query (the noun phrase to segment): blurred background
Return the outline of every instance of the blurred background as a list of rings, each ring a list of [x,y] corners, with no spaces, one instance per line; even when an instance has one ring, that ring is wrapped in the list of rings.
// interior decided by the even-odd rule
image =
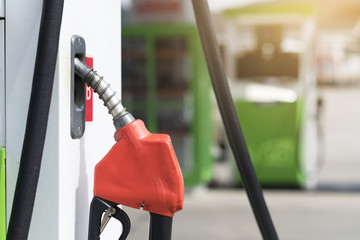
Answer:
[[[238,116],[258,178],[261,184],[280,239],[360,239],[360,122],[360,0],[268,1],[226,0],[209,0],[219,46]],[[261,239],[226,137],[212,89],[194,18],[191,1],[175,0],[122,0],[122,96],[124,104],[136,118],[143,119],[150,131],[170,134],[183,173],[186,190],[184,209],[174,216],[173,239]],[[148,214],[126,208],[132,220],[132,229],[128,239],[146,239]]]

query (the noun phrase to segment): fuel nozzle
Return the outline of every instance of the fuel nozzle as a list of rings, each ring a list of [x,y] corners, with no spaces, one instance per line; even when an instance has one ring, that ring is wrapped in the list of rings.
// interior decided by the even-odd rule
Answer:
[[[116,92],[112,90],[111,86],[105,81],[103,77],[99,76],[94,69],[89,67],[79,59],[75,57],[74,63],[75,67],[75,73],[86,83],[98,94],[100,99],[103,100],[104,104],[108,109],[109,114],[111,114],[113,118],[113,122],[116,129],[117,130],[127,125],[135,120],[133,116],[126,110],[121,103],[121,100],[117,97]]]
[[[94,196],[90,208],[88,240],[98,240],[102,231],[111,217],[118,219],[122,224],[124,230],[119,239],[125,239],[130,230],[130,221],[125,212],[115,206],[119,204],[137,209],[141,208],[150,213],[150,223],[149,240],[171,240],[172,218],[177,211],[181,210],[183,206],[184,190],[183,178],[178,161],[169,136],[165,134],[152,134],[146,128],[144,123],[139,119],[135,120],[133,116],[123,107],[120,100],[112,89],[96,71],[86,65],[79,59],[75,57],[74,62],[75,74],[90,86],[98,94],[113,117],[113,122],[117,131],[114,136],[116,143],[99,163],[95,166],[94,181]]]

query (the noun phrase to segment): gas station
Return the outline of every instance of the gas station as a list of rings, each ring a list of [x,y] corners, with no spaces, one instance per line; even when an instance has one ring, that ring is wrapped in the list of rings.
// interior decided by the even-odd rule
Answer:
[[[148,239],[152,240],[195,239],[358,239],[360,235],[356,220],[360,217],[360,165],[357,139],[360,133],[357,103],[360,99],[360,26],[356,10],[360,10],[360,3],[336,4],[327,8],[324,0],[300,2],[291,0],[261,1],[171,0],[78,1],[55,0],[0,0],[0,240],[45,239]],[[334,25],[326,20],[334,15]],[[335,14],[336,9],[350,14]]]

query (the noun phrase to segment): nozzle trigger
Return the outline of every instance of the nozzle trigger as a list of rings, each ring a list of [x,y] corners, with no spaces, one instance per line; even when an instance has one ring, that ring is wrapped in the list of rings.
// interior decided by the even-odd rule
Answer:
[[[130,220],[127,214],[123,210],[118,207],[116,203],[94,196],[92,201],[90,207],[89,225],[88,240],[100,240],[100,235],[105,228],[107,224],[111,217],[112,217],[120,221],[123,227],[123,231],[118,240],[125,240],[130,232],[131,224]],[[103,212],[104,215],[102,219]]]

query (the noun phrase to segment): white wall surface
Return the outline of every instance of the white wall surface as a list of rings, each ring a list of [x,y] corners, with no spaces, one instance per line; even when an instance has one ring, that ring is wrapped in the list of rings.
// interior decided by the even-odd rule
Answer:
[[[94,122],[86,125],[85,136],[79,140],[73,140],[70,135],[70,40],[73,33],[84,37],[87,47],[87,55],[94,58],[94,66],[105,78],[119,94],[121,89],[120,18],[120,1],[114,0],[104,2],[92,0],[80,0],[78,1],[65,1],[56,72],[46,140],[38,189],[30,232],[29,239],[87,239],[87,233],[89,205],[93,195],[93,173],[95,164],[105,155],[114,143],[113,135],[115,131],[109,114],[98,98],[94,96]],[[38,0],[23,1],[19,0],[7,0],[6,5],[6,95],[7,105],[6,112],[7,184],[7,209],[9,218],[20,158],[28,107],[41,13],[42,1]]]

